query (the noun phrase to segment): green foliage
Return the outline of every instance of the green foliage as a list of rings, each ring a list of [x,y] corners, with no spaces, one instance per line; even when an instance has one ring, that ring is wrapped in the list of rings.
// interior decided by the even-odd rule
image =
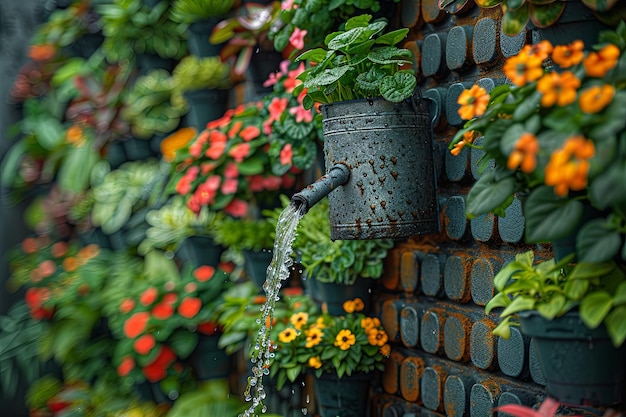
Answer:
[[[388,249],[394,246],[393,240],[387,239],[361,240],[339,240],[331,241],[328,201],[326,197],[312,207],[306,215],[300,221],[293,246],[295,254],[300,257],[299,261],[304,268],[306,274],[322,282],[331,282],[348,285],[353,283],[358,277],[378,279],[382,274],[382,261],[386,257]]]
[[[245,250],[259,251],[273,247],[275,235],[275,223],[269,218],[261,218],[257,219],[251,218],[238,218],[226,217],[215,224],[213,235],[215,242],[238,252]]]
[[[579,262],[574,265],[570,264],[571,256],[557,263],[553,258],[535,264],[533,251],[517,254],[515,259],[500,270],[494,278],[494,285],[497,293],[485,307],[486,314],[495,308],[504,308],[500,314],[503,319],[494,330],[494,334],[507,339],[510,337],[510,325],[515,324],[514,315],[522,311],[536,311],[546,319],[551,320],[562,315],[571,310],[578,310],[581,319],[588,327],[594,329],[604,322],[613,343],[617,347],[621,346],[626,338],[626,325],[623,320],[626,313],[626,274],[622,267],[612,261],[599,263]]]
[[[179,125],[180,119],[187,110],[183,103],[175,103],[171,100],[175,82],[166,70],[153,70],[137,79],[125,98],[125,105],[122,111],[122,115],[129,122],[132,134],[139,138],[149,138],[156,134],[166,134],[171,132]]]
[[[304,38],[304,50],[322,46],[325,36],[339,29],[341,24],[350,18],[361,13],[376,13],[392,8],[387,3],[391,1],[367,0],[354,1],[350,0],[294,0],[289,8],[283,8],[280,12],[276,21],[272,26],[268,34],[269,38],[273,40],[276,49],[282,51],[290,45],[290,38],[296,29],[303,30],[307,32]],[[397,4],[399,0],[392,0]]]
[[[207,416],[236,417],[242,413],[247,407],[246,403],[234,396],[230,394],[227,380],[223,379],[204,381],[197,389],[186,393],[176,400],[171,410],[167,413],[167,417],[203,417]]]
[[[232,0],[174,0],[172,4],[172,20],[183,23],[194,23],[211,17],[224,15],[226,13],[232,8],[234,1]]]
[[[101,16],[102,30],[105,38],[103,47],[110,61],[118,61],[133,60],[137,54],[156,54],[163,58],[181,59],[186,53],[186,41],[184,35],[184,27],[171,19],[171,12],[168,1],[161,1],[151,8],[145,5],[142,0],[114,0],[114,1],[97,5],[96,10]]]
[[[325,39],[325,46],[307,51],[297,57],[296,61],[305,61],[309,66],[298,78],[304,82],[296,88],[296,94],[307,87],[308,91],[303,104],[308,110],[317,102],[324,104],[340,101],[362,98],[382,97],[390,102],[400,102],[410,97],[414,92],[417,82],[412,69],[401,69],[405,65],[411,65],[413,54],[408,50],[394,46],[404,39],[408,32],[407,27],[383,34],[383,30],[387,27],[387,20],[376,20],[371,23],[372,15],[360,15],[346,21],[344,30],[329,34]]]
[[[205,58],[189,55],[180,60],[174,69],[172,74],[173,86],[173,92],[172,103],[177,106],[186,105],[186,101],[183,96],[184,92],[206,89],[222,89],[229,88],[232,84],[230,77],[230,65],[221,61],[219,57],[207,57]]]

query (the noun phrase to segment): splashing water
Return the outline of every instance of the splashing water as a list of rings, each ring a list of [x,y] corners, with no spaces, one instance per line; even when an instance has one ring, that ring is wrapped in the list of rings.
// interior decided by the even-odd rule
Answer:
[[[271,344],[270,333],[274,315],[275,304],[279,299],[279,294],[282,284],[290,275],[289,269],[293,262],[290,256],[293,250],[292,244],[296,236],[296,228],[305,211],[303,206],[289,205],[281,214],[277,222],[273,258],[267,269],[267,277],[263,287],[267,297],[266,303],[261,307],[262,317],[256,321],[260,326],[251,355],[252,369],[252,376],[248,376],[248,385],[245,392],[245,400],[253,402],[250,406],[240,417],[249,417],[253,415],[257,407],[261,406],[261,410],[264,414],[268,410],[262,402],[266,395],[263,385],[263,376],[269,374],[269,366],[271,362]]]

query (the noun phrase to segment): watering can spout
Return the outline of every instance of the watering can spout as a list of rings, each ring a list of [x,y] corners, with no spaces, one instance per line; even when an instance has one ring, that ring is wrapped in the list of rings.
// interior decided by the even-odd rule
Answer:
[[[294,206],[304,214],[308,212],[310,208],[326,196],[337,187],[346,183],[350,176],[350,170],[344,163],[337,163],[330,169],[328,173],[320,178],[312,184],[292,196],[290,205]]]

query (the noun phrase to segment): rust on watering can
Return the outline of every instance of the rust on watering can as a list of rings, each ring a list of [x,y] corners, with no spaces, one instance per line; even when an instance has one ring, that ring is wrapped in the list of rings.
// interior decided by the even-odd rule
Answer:
[[[439,217],[433,149],[432,119],[422,98],[398,103],[392,103],[382,99],[346,101],[322,106],[325,162],[328,172],[339,163],[350,168],[350,176],[345,184],[329,193],[331,232],[331,239],[336,240],[391,238],[395,239],[439,231]]]

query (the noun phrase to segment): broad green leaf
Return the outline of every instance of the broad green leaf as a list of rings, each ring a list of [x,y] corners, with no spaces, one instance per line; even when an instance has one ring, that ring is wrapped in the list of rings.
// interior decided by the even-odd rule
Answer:
[[[556,294],[547,302],[538,303],[536,306],[537,311],[544,317],[549,320],[551,320],[555,317],[563,312],[563,308],[566,300],[565,296],[560,294]]]
[[[412,53],[407,49],[400,49],[391,46],[387,46],[372,51],[368,54],[367,58],[373,62],[377,64],[385,65],[390,64],[409,64],[412,62],[408,60],[411,59]],[[406,58],[404,59],[398,59],[400,58]]]
[[[16,173],[19,172],[19,166],[23,157],[26,152],[26,145],[24,141],[18,141],[10,148],[0,162],[1,169],[0,180],[5,187],[11,187],[16,179]]]
[[[613,305],[615,306],[622,305],[626,304],[626,282],[622,282],[618,287],[614,295],[613,300]]]
[[[487,304],[485,307],[485,313],[488,314],[495,308],[500,308],[500,307],[504,308],[511,304],[510,298],[504,293],[497,293]]]
[[[493,333],[495,336],[499,336],[503,339],[507,340],[510,338],[511,334],[510,325],[511,327],[511,317],[507,317],[502,321],[494,328]]]
[[[523,30],[526,25],[528,21],[529,15],[529,10],[528,3],[525,3],[524,5],[514,10],[503,7],[502,30],[504,34],[510,36],[514,36],[518,34]]]
[[[369,25],[372,18],[372,15],[368,14],[362,14],[353,17],[347,20],[345,24],[345,29],[348,30],[359,27],[366,27]],[[342,2],[344,1],[342,0],[338,0]]]
[[[582,301],[580,307],[580,316],[582,320],[588,327],[593,329],[600,325],[612,307],[612,297],[607,291],[597,291],[587,295]]]
[[[376,43],[379,44],[391,45],[395,45],[404,39],[405,39],[409,31],[408,27],[407,28],[399,29],[382,35],[376,38]]]
[[[573,279],[567,281],[564,286],[564,291],[568,298],[575,300],[580,300],[586,293],[588,289],[590,284],[588,280],[580,279]]]
[[[356,27],[343,33],[340,33],[328,42],[328,49],[333,50],[343,50],[358,40],[361,35],[366,31],[366,28],[360,27]]]
[[[264,172],[265,168],[265,164],[262,158],[258,157],[253,157],[243,160],[238,166],[240,174],[245,175],[254,175],[259,174]]]
[[[617,230],[613,229],[607,224],[606,220],[601,218],[592,220],[588,222],[583,226],[578,234],[576,241],[576,249],[581,261],[588,262],[604,262],[609,260],[619,253],[622,242],[621,233]]]
[[[400,102],[410,97],[414,93],[416,84],[417,84],[415,76],[406,72],[397,72],[392,76],[388,76],[383,79],[380,86],[380,91],[382,95],[387,101],[394,102]]]
[[[179,331],[174,334],[174,337],[170,338],[170,343],[172,347],[182,359],[186,358],[191,354],[198,344],[198,334],[187,331]],[[207,360],[211,360],[208,357]]]
[[[520,123],[517,123],[510,125],[502,136],[500,143],[500,148],[501,152],[505,155],[509,155],[513,150],[516,144],[519,139],[526,131],[524,124]]]
[[[614,346],[618,347],[622,345],[626,339],[626,306],[622,305],[613,309],[607,316],[605,320],[605,324]]]
[[[331,68],[325,70],[321,73],[311,78],[306,79],[304,82],[304,87],[309,88],[317,88],[317,87],[329,85],[339,80],[343,76],[347,73],[354,70],[354,68],[347,66],[343,66],[339,67]]]
[[[480,177],[474,184],[467,195],[467,215],[469,219],[479,215],[488,213],[493,211],[507,201],[514,194],[516,181],[512,176],[496,181],[495,176],[493,172],[489,172]]]
[[[593,10],[600,12],[604,12],[608,11],[618,3],[618,0],[581,0],[586,6]]]
[[[539,28],[546,28],[553,25],[560,17],[565,7],[565,2],[559,1],[555,1],[548,4],[529,4],[529,19]]]
[[[537,91],[535,91],[518,105],[513,113],[513,120],[520,122],[524,121],[533,114],[537,112],[542,95]]]
[[[86,189],[89,181],[91,169],[100,158],[93,148],[91,143],[89,142],[79,147],[71,146],[68,151],[59,169],[58,176],[58,183],[61,189],[75,193],[77,193]]]
[[[567,199],[560,199],[550,187],[543,186],[537,188],[530,193],[524,205],[524,213],[526,221],[526,242],[531,243],[551,241],[562,238],[571,233],[573,228],[578,224],[582,216],[583,206],[581,202],[577,200]]]
[[[475,0],[476,5],[477,5],[482,8],[491,8],[496,6],[502,3],[502,0]]]

